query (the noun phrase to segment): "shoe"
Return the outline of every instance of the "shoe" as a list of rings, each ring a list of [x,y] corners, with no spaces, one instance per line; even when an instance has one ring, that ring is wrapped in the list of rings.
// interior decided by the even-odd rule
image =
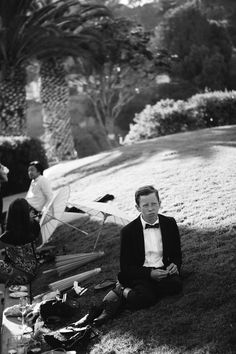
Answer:
[[[70,207],[66,206],[65,211],[65,212],[80,213],[86,213],[84,211],[78,208],[73,206],[74,207]]]
[[[107,194],[102,197],[99,197],[95,199],[96,202],[100,202],[105,203],[109,201],[114,200],[115,196],[114,198],[114,195],[111,194]]]
[[[118,312],[122,304],[122,294],[118,295],[114,290],[116,289],[112,290],[104,297],[103,302],[103,308],[104,308],[102,312],[98,317],[94,319],[93,324],[99,326],[103,324],[115,316]]]
[[[121,285],[119,281],[117,281],[116,284],[115,288],[112,290],[118,295],[116,296],[123,297],[123,292],[125,288]]]
[[[92,324],[93,320],[99,316],[100,316],[103,310],[103,307],[101,306],[92,306],[89,311],[86,315],[76,322],[74,324],[75,327],[83,327],[87,325]]]
[[[106,311],[107,310],[103,310],[100,316],[94,319],[93,324],[95,326],[100,326],[104,324],[111,319],[111,318]]]
[[[94,289],[95,291],[108,289],[109,287],[113,287],[116,283],[116,281],[111,279],[106,279],[104,280],[100,283],[94,286]]]

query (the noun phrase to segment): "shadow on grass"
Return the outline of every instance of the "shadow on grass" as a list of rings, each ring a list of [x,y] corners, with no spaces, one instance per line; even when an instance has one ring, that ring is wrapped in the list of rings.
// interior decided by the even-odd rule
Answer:
[[[236,147],[236,143],[235,139],[236,133],[236,126],[232,126],[228,127],[220,127],[185,133],[181,133],[162,137],[138,143],[133,145],[120,147],[111,152],[101,156],[101,159],[86,164],[77,168],[71,170],[62,176],[66,177],[70,176],[70,184],[78,180],[93,174],[97,173],[111,169],[110,173],[114,173],[116,169],[123,169],[138,165],[158,154],[158,162],[163,162],[181,158],[199,157],[203,159],[209,159],[213,157],[216,152],[215,147],[219,146]],[[57,188],[62,187],[59,184]]]
[[[103,227],[97,247],[96,251],[100,250],[105,252],[105,257],[94,261],[77,269],[67,273],[63,276],[58,275],[55,268],[55,262],[47,262],[40,266],[39,273],[36,279],[32,283],[33,296],[50,290],[48,286],[51,282],[95,268],[102,267],[102,274],[97,274],[96,279],[107,277],[111,278],[113,274],[115,279],[118,271],[118,256],[116,258],[116,267],[114,263],[114,254],[118,255],[119,251],[119,232],[121,227],[115,224],[106,222]],[[78,220],[69,223],[89,233],[88,236],[83,235],[82,233],[65,225],[62,225],[57,228],[51,236],[48,245],[56,246],[55,256],[57,255],[74,254],[88,252],[88,253],[93,252],[94,244],[101,226],[101,221],[98,221],[90,219],[84,214],[78,214]],[[88,282],[89,286],[94,283],[94,279],[92,278]],[[54,271],[44,274],[43,272],[50,269]]]
[[[114,351],[124,343],[120,352],[125,353],[210,353],[214,354],[227,353],[236,353],[235,331],[236,327],[235,288],[236,271],[235,262],[235,240],[236,230],[224,229],[214,240],[215,230],[204,230],[190,229],[186,227],[180,227],[184,255],[182,273],[184,287],[182,295],[165,298],[151,308],[132,313],[124,312],[108,326],[103,326],[104,336],[101,342],[94,346],[92,353],[112,353],[108,348],[108,343],[112,343]],[[136,349],[130,350],[131,341]]]
[[[177,296],[169,297],[161,300],[151,308],[134,312],[125,311],[116,318],[101,328],[101,336],[91,346],[88,352],[93,353],[148,353],[175,354],[179,353],[218,354],[226,353],[231,354],[236,353],[235,331],[236,327],[235,285],[236,273],[235,257],[236,243],[236,228],[224,227],[216,235],[216,230],[211,229],[205,230],[194,229],[182,224],[180,230],[183,253],[183,261],[182,274],[184,285],[183,293]],[[94,292],[94,285],[107,278],[115,279],[119,268],[119,235],[120,227],[116,225],[107,223],[104,228],[97,248],[105,251],[105,257],[78,269],[78,273],[101,266],[103,272],[83,283],[82,286],[88,286],[88,290],[85,296],[81,298],[81,316],[87,313],[89,306],[94,303],[99,303],[108,291]],[[94,221],[84,224],[84,217],[82,216],[74,224],[89,232],[89,237],[82,236],[65,226],[59,227],[52,237],[51,244],[56,244],[58,253],[91,252],[93,247],[100,223]],[[33,285],[33,289],[36,293],[51,281],[55,281],[58,277],[55,273],[45,277],[40,275]],[[52,264],[46,264],[41,269],[51,268]],[[69,273],[65,276],[73,275]]]

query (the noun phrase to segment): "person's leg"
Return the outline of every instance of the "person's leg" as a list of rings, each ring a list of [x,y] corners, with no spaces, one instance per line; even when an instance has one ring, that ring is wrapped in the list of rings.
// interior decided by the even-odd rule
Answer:
[[[103,310],[100,316],[94,319],[94,324],[99,325],[104,323],[115,316],[123,307],[133,310],[137,310],[143,308],[148,307],[152,305],[156,302],[156,297],[155,292],[152,285],[150,281],[144,280],[137,280],[132,284],[132,288],[124,288],[118,281],[116,286],[113,290],[109,291],[107,295],[104,297],[102,305],[103,305]]]
[[[1,220],[2,232],[4,232],[6,227],[6,215],[7,213],[6,212],[2,212]]]
[[[154,283],[150,280],[138,279],[140,280],[136,280],[132,283],[130,291],[127,292],[126,299],[126,307],[132,310],[136,310],[149,307],[155,304],[157,299],[156,296],[155,290],[153,284]]]
[[[8,286],[13,285],[22,285],[27,284],[33,279],[33,275],[24,272],[20,270],[13,267],[8,263],[3,260],[0,260],[0,283],[4,283]]]
[[[104,297],[103,302],[103,310],[100,316],[94,319],[94,324],[100,325],[104,323],[111,318],[113,318],[119,311],[123,305],[127,308],[132,310],[136,310],[149,307],[153,305],[157,302],[159,298],[169,295],[173,295],[178,293],[182,291],[182,283],[180,278],[177,274],[166,278],[163,280],[158,282],[153,280],[145,280],[141,279],[133,281],[130,285],[130,288],[124,288],[120,283]]]
[[[168,276],[168,277],[164,279],[159,282],[154,282],[154,290],[157,297],[157,298],[161,298],[170,295],[174,295],[180,293],[182,290],[182,281],[179,275],[171,275],[173,276]]]
[[[3,200],[1,194],[1,190],[0,193],[0,235],[3,231],[3,217],[2,213],[3,207]],[[0,187],[1,189],[1,185]]]
[[[174,295],[180,293],[182,290],[182,281],[178,275],[174,275],[166,278],[158,282],[153,280],[144,280],[142,279],[133,281],[131,285],[131,289],[128,290],[126,295],[126,291],[127,287],[123,292],[123,295],[126,299],[126,307],[132,310],[136,310],[149,307],[155,304],[158,299],[170,295]]]
[[[7,283],[12,275],[13,274],[13,270],[12,266],[5,262],[4,260],[0,260],[0,282],[3,283],[7,284]]]

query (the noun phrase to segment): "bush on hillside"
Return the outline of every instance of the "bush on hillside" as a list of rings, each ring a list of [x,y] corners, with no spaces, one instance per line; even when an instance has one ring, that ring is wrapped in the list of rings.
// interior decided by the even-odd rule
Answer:
[[[48,164],[46,156],[45,151],[40,140],[34,138],[22,137],[0,137],[0,159],[1,163],[8,167],[10,171],[8,177],[8,182],[3,184],[2,185],[2,191],[4,196],[22,192],[26,191],[28,189],[30,181],[28,175],[28,166],[29,162],[35,160],[39,160],[42,164],[44,168],[48,168]]]
[[[137,124],[131,125],[130,131],[126,137],[124,142],[129,143],[141,140],[146,139],[154,138],[159,136],[181,132],[189,130],[193,130],[204,126],[203,120],[195,114],[195,109],[189,105],[184,101],[180,100],[176,101],[167,99],[159,101],[156,105],[152,106],[148,105],[141,113],[135,115],[134,121]]]
[[[147,105],[145,109],[140,113],[135,115],[134,121],[136,124],[131,125],[130,130],[123,143],[131,143],[140,140],[154,138],[163,135],[170,134],[207,127],[214,126],[232,124],[236,124],[236,91],[226,92],[216,91],[214,92],[208,92],[192,96],[189,100],[185,101],[180,100],[176,101],[168,99],[160,101],[153,106]]]
[[[196,111],[201,112],[204,120],[207,127],[223,125],[227,125],[236,124],[236,91],[224,91],[226,92],[218,91],[212,92],[206,92],[202,94],[197,94],[193,96],[189,99],[189,103],[196,107]]]
[[[109,146],[107,142],[107,138],[104,132],[100,127],[96,126],[92,126],[92,127],[81,128],[77,131],[77,135],[74,135],[74,141],[76,152],[77,150],[78,157],[84,157],[96,154],[102,151],[109,149]]]
[[[143,91],[132,99],[128,104],[124,106],[121,112],[116,121],[116,125],[120,128],[123,136],[128,133],[130,124],[132,124],[135,113],[139,113],[148,105],[154,105],[158,101],[162,99],[186,100],[198,91],[188,82],[178,81],[173,81],[169,83],[161,83],[151,88],[148,88],[144,93]]]

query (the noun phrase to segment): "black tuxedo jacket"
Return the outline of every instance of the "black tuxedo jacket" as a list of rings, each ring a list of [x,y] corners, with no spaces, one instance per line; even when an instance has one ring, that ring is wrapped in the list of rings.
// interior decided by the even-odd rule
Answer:
[[[128,285],[130,281],[137,279],[150,279],[150,275],[152,268],[144,267],[143,266],[145,259],[143,227],[140,216],[134,220],[123,228],[121,231],[120,265],[120,272],[118,277],[121,282]],[[176,264],[180,272],[182,260],[179,231],[175,219],[171,217],[169,217],[159,214],[159,220],[162,237],[163,249],[163,262],[165,267],[172,263]]]

